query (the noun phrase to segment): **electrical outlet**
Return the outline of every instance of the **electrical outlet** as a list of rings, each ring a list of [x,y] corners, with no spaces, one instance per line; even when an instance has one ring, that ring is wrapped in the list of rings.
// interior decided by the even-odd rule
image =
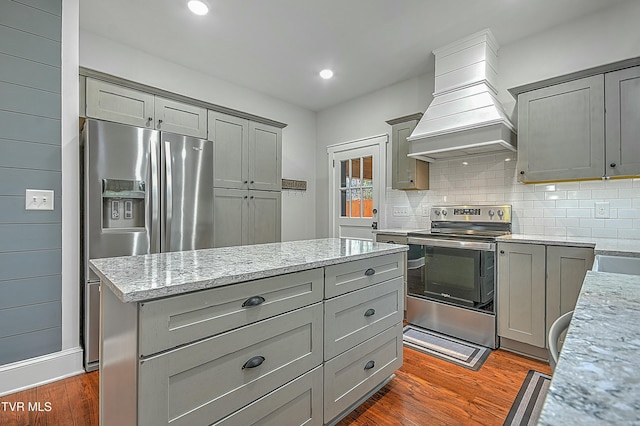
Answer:
[[[54,190],[40,190],[26,189],[25,194],[25,210],[54,210]]]
[[[409,216],[410,207],[408,206],[395,206],[393,207],[393,211],[392,213],[394,217],[405,217]]]
[[[423,217],[427,217],[430,216],[430,209],[428,205],[421,205],[421,214]]]
[[[609,218],[610,216],[610,206],[609,202],[596,202],[595,205],[595,218]]]

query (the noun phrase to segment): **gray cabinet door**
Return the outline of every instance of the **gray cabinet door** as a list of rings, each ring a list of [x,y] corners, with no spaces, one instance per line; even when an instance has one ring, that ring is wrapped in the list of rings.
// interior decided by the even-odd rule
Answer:
[[[282,158],[282,152],[281,129],[259,123],[249,122],[249,154],[248,165],[249,189],[277,191],[281,191],[282,172],[281,168]]]
[[[546,319],[546,331],[548,336],[548,331],[554,321],[563,314],[574,309],[587,271],[591,269],[594,259],[594,251],[590,248],[584,248],[557,246],[548,246],[547,251],[547,266]]]
[[[268,393],[322,364],[322,326],[323,306],[321,302],[313,305],[243,327],[140,361],[138,380],[139,385],[138,425],[189,425],[211,424],[260,398]]]
[[[498,331],[499,336],[542,348],[546,346],[545,309],[545,246],[541,245],[509,243],[498,243],[498,250],[497,309]]]
[[[635,176],[640,175],[640,67],[634,67],[606,74],[606,162],[605,167],[607,176]]]
[[[422,190],[429,189],[429,164],[423,161],[408,157],[410,143],[406,140],[411,134],[418,122],[422,114],[417,114],[399,119],[388,121],[387,123],[392,124],[391,136],[392,148],[392,189],[411,190],[417,189]]]
[[[249,124],[248,120],[212,111],[208,111],[208,138],[214,142],[214,187],[244,189],[248,188],[249,175],[248,171],[249,141]]]
[[[257,244],[275,242],[281,242],[281,193],[269,191],[256,191],[252,190],[248,191],[249,197],[249,207],[248,222],[246,226],[248,235],[249,244]]]
[[[249,212],[248,191],[237,189],[214,188],[214,213],[213,217],[214,229],[214,247],[219,247],[236,246],[245,244],[249,244],[249,236],[247,226],[245,225],[248,221]]]
[[[159,97],[155,97],[155,125],[158,130],[206,139],[207,137],[207,109]]]
[[[89,117],[141,127],[153,128],[154,122],[154,96],[150,94],[123,87],[98,80],[86,78],[86,116]]]
[[[592,178],[602,177],[604,173],[604,75],[597,75],[524,93],[518,96],[518,160],[517,169],[519,182],[529,182]]]

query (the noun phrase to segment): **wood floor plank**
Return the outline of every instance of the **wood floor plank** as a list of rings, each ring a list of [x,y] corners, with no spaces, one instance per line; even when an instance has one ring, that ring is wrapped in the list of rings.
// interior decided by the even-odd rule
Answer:
[[[404,364],[396,373],[396,377],[340,422],[339,426],[399,426],[502,425],[510,408],[530,368],[546,374],[551,374],[548,364],[517,355],[503,350],[494,350],[479,371],[475,372],[432,357],[404,347]],[[31,426],[35,425],[70,426],[98,425],[99,411],[99,375],[97,371],[76,376],[64,380],[10,395],[0,397],[0,401],[13,402],[41,402],[51,402],[52,410],[48,412],[12,411],[0,411],[0,426]]]

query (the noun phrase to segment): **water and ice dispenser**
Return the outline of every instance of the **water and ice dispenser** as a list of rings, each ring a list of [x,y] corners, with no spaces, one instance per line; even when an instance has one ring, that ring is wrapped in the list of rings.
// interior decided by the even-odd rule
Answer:
[[[102,192],[103,214],[103,229],[145,228],[145,182],[136,180],[103,179]]]

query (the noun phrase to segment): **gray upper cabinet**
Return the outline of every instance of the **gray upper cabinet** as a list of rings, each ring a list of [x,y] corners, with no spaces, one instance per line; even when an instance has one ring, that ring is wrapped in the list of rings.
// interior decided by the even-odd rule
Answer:
[[[282,175],[282,152],[281,129],[276,127],[254,122],[250,122],[249,127],[248,171],[249,179],[249,188],[258,190],[277,191],[281,191]]]
[[[140,127],[153,128],[154,124],[154,96],[150,94],[98,80],[86,78],[86,116],[88,117],[121,123]]]
[[[524,183],[546,181],[594,178],[603,176],[605,134],[604,129],[604,75],[597,75],[543,88],[518,95],[518,162],[517,167],[519,181]]]
[[[640,174],[640,67],[633,67],[605,74],[606,100],[606,161],[605,168],[607,176],[632,176]]]
[[[392,188],[403,190],[425,190],[429,189],[429,164],[423,161],[408,157],[409,149],[409,143],[407,139],[411,134],[422,116],[421,112],[416,114],[410,115],[387,121],[392,127],[391,133],[392,145]]]
[[[156,128],[159,130],[207,139],[207,112],[205,108],[195,106],[156,96],[155,99],[155,118]]]
[[[214,186],[223,188],[250,189],[273,191],[281,191],[281,174],[282,152],[281,129],[279,128],[220,113],[213,111],[209,111],[209,137],[214,143]]]
[[[85,95],[86,101],[86,116],[88,117],[140,127],[151,128],[174,133],[206,139],[207,135],[207,118],[206,109],[157,96],[144,92],[99,80],[87,78]]]
[[[249,179],[248,162],[249,120],[209,110],[208,115],[209,139],[214,142],[214,187],[237,189],[247,188]]]

